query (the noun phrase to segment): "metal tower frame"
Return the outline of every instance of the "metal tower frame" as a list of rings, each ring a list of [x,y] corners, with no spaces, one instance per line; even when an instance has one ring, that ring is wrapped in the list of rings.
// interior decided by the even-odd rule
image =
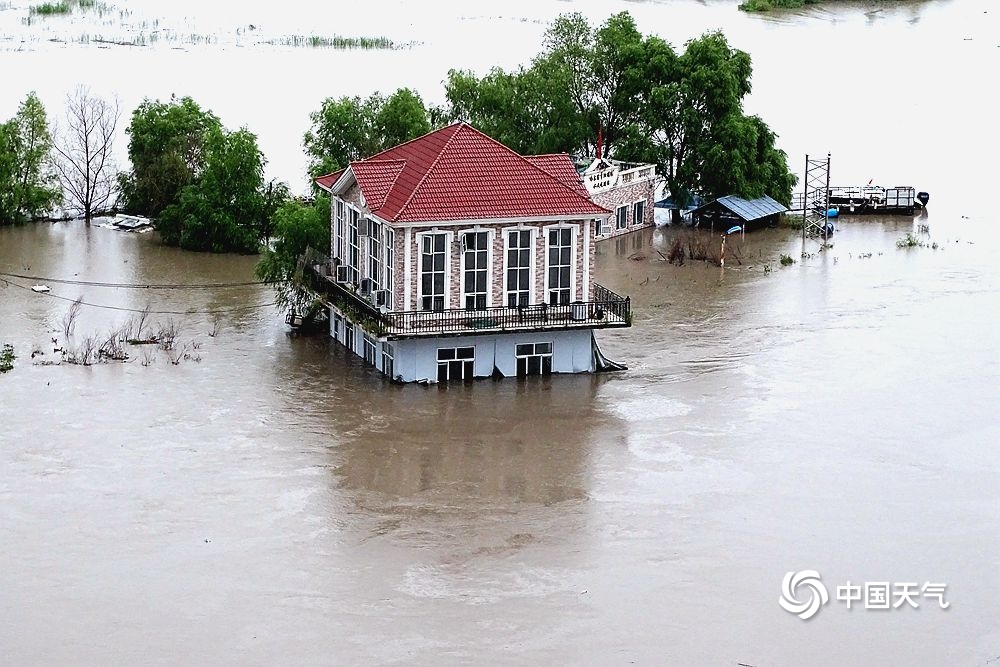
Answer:
[[[829,209],[829,189],[830,153],[823,159],[811,159],[806,154],[806,162],[804,184],[805,188],[803,202],[803,244],[808,236],[823,236],[825,242],[828,238],[827,213]]]

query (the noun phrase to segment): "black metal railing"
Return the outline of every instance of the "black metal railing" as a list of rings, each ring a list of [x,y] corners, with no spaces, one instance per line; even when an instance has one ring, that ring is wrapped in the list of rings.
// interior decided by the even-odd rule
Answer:
[[[629,297],[623,297],[598,284],[594,284],[592,300],[561,304],[538,304],[509,307],[505,306],[475,309],[451,309],[431,311],[382,311],[350,284],[337,282],[333,264],[326,258],[314,252],[300,262],[302,284],[323,297],[353,320],[371,333],[379,336],[406,337],[504,332],[524,330],[627,327],[631,325],[631,306]]]

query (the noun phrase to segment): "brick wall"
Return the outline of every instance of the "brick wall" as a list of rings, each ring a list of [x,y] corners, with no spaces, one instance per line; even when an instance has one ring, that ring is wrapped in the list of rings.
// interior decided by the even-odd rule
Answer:
[[[429,225],[411,228],[411,244],[407,248],[405,240],[406,229],[396,229],[396,300],[393,307],[398,310],[404,308],[404,292],[406,280],[406,254],[410,255],[410,306],[412,310],[419,310],[420,234],[428,232],[450,232],[452,236],[447,247],[449,273],[448,308],[464,308],[462,297],[462,253],[459,233],[474,230],[473,226],[467,227],[436,227]],[[505,306],[505,261],[506,243],[505,232],[519,228],[513,225],[498,225],[482,224],[474,229],[489,232],[491,237],[490,302],[491,306]],[[546,301],[545,286],[547,262],[546,251],[547,245],[546,228],[551,222],[540,222],[520,227],[534,229],[534,273],[532,303],[540,303]],[[587,300],[591,296],[583,294],[584,265],[589,266],[591,291],[593,283],[593,239],[589,245],[589,255],[585,256],[584,221],[577,220],[566,223],[576,226],[575,241],[576,274],[573,300]]]
[[[593,201],[599,205],[612,211],[612,215],[606,226],[610,231],[606,234],[595,237],[599,239],[610,238],[652,225],[654,218],[654,197],[655,181],[651,179],[625,185],[620,185],[592,196]],[[616,222],[615,215],[617,208],[624,204],[628,205],[628,219],[626,227],[620,230],[615,228]],[[643,218],[640,222],[633,219],[632,203],[641,200],[646,202]]]
[[[426,225],[409,229],[410,244],[407,244],[407,228],[394,227],[393,310],[400,311],[407,309],[406,296],[407,282],[409,278],[409,310],[420,310],[420,233],[435,231],[452,233],[447,249],[449,274],[448,281],[448,308],[464,308],[462,297],[462,254],[459,233],[476,229],[489,232],[491,237],[490,306],[506,306],[504,265],[506,243],[505,232],[519,227],[512,225],[481,224],[477,226],[471,225],[463,227]],[[564,223],[576,226],[575,239],[576,272],[572,300],[589,300],[592,294],[594,262],[594,222],[587,229],[583,220],[575,220]],[[547,263],[547,247],[546,228],[552,222],[539,222],[521,227],[534,229],[534,273],[532,303],[546,302],[545,286]],[[364,215],[367,209],[360,204],[361,192],[355,183],[342,197],[344,201],[360,209]],[[361,243],[361,276],[366,275],[368,260],[368,243]],[[620,196],[628,197],[641,190],[641,184],[616,189]],[[583,294],[584,266],[589,267],[590,277],[590,294]],[[335,236],[336,222],[336,198],[332,203],[331,237]],[[652,193],[650,188],[647,216],[650,225],[652,221]],[[349,227],[345,222],[345,249],[348,243]],[[590,243],[585,245],[584,236],[589,233],[591,237]],[[407,256],[409,256],[409,276],[407,274]],[[335,248],[335,237],[330,244]],[[630,226],[630,230],[642,225]]]

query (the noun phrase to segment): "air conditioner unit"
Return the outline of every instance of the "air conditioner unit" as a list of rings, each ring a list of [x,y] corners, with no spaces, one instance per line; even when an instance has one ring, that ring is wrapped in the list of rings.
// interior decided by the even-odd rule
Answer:
[[[360,280],[359,287],[359,291],[361,295],[366,296],[371,295],[374,289],[374,281],[369,278],[364,278]]]
[[[391,295],[389,290],[376,290],[373,294],[373,300],[375,305],[381,308],[383,307],[388,308]]]
[[[345,265],[338,265],[336,268],[336,274],[335,279],[338,284],[347,284],[351,282],[352,274],[352,267]]]

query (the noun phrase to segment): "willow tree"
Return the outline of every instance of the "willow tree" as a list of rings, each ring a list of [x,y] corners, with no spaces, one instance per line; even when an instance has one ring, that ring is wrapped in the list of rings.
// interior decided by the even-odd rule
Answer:
[[[166,102],[146,99],[133,112],[126,132],[129,136],[128,154],[133,169],[119,178],[124,210],[156,218],[169,205],[177,202],[181,190],[195,181],[205,168],[207,157],[207,140],[210,131],[221,129],[221,121],[211,111],[203,110],[191,97],[173,98]]]

